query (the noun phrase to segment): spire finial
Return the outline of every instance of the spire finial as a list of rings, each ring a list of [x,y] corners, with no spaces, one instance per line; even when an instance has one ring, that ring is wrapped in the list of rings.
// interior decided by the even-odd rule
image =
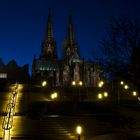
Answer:
[[[72,16],[71,12],[72,13],[70,8],[69,12],[69,16],[68,29],[68,39],[71,46],[72,46],[72,45],[74,42],[74,36],[73,29],[72,20]]]
[[[69,9],[69,24],[72,24],[72,11],[73,10]]]
[[[46,39],[48,40],[52,40],[53,38],[53,32],[52,27],[51,14],[51,9],[49,7],[48,12],[48,17],[47,26]]]
[[[49,8],[48,11],[48,17],[51,17],[51,8]]]
[[[69,9],[69,15],[72,15],[72,11],[73,10]]]

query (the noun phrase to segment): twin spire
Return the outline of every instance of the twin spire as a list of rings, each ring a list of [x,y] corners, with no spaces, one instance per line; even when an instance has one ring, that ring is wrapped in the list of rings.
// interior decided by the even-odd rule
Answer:
[[[72,46],[75,42],[74,38],[74,34],[72,20],[71,10],[70,9],[69,18],[68,25],[67,40],[70,46]],[[48,17],[47,26],[46,36],[46,40],[50,41],[54,41],[53,31],[52,27],[51,14],[51,10],[49,9]]]

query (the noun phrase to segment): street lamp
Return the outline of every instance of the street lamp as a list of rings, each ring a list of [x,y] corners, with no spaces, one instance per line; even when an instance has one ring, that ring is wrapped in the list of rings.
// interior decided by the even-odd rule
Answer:
[[[55,92],[51,94],[51,99],[53,100],[57,98],[58,96],[57,92]]]
[[[133,91],[133,96],[137,96],[137,92],[135,91]]]
[[[102,81],[101,80],[98,84],[98,87],[102,88],[101,87],[103,86],[104,82]]]
[[[78,135],[78,140],[80,140],[80,138],[82,131],[82,127],[81,126],[77,126],[76,129],[76,131]]]
[[[45,87],[47,84],[47,82],[45,81],[42,82],[42,87]]]
[[[104,97],[108,97],[108,93],[106,92],[104,92]]]
[[[98,95],[98,99],[102,99],[103,97],[103,96],[100,92]]]
[[[119,83],[122,85],[124,85],[124,82],[122,81]]]
[[[81,81],[79,81],[79,85],[82,86],[83,84],[83,82]]]
[[[82,88],[83,82],[81,81],[72,81],[72,86],[75,86],[78,91],[77,90],[78,94],[79,102],[81,100],[80,89],[81,86]]]
[[[57,92],[52,93],[54,94],[54,98],[57,98],[58,96]]]
[[[72,85],[75,86],[76,84],[76,82],[74,81],[72,81]]]
[[[128,90],[127,89],[129,88],[128,85],[124,85],[124,89]]]
[[[79,81],[79,88],[78,86],[79,90],[78,93],[79,91],[79,102],[81,100],[81,96],[80,89],[80,85],[82,88],[83,82],[81,81]]]
[[[51,94],[51,99],[54,99],[54,94]]]

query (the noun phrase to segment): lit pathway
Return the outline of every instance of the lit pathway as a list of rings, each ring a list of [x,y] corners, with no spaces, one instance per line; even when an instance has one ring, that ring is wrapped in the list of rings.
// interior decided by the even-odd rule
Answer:
[[[17,82],[14,86],[12,91],[10,95],[10,98],[6,106],[6,114],[3,118],[2,124],[3,134],[3,140],[10,140],[11,138],[11,129],[13,125],[13,118],[15,113],[16,99],[18,91],[18,86]]]

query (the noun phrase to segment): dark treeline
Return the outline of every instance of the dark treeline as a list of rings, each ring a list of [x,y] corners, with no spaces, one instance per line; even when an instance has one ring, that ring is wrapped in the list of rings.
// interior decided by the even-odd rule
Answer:
[[[140,38],[140,24],[138,20],[136,19],[129,18],[128,16],[123,16],[119,17],[111,18],[107,31],[107,35],[101,40],[101,53],[100,60],[104,66],[104,70],[106,74],[109,78],[112,83],[114,88],[120,80],[128,81],[127,82],[131,83],[134,87],[138,89],[140,86]],[[114,90],[116,90],[115,87]]]

